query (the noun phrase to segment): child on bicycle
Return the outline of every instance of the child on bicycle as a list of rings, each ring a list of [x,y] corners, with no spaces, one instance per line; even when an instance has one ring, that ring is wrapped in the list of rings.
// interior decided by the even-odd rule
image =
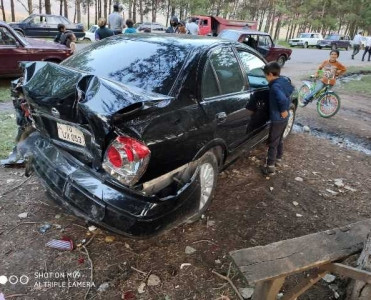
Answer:
[[[314,95],[323,88],[326,84],[330,84],[331,86],[335,85],[336,81],[336,77],[341,75],[346,72],[346,67],[339,62],[337,60],[339,56],[339,50],[330,50],[330,59],[323,62],[318,68],[315,74],[315,78],[319,76],[320,71],[322,71],[322,76],[321,80],[316,82],[316,85],[313,91],[304,97],[303,102],[303,106],[306,106],[311,100]]]
[[[275,167],[277,162],[281,161],[283,153],[283,135],[288,123],[290,102],[290,96],[294,90],[294,89],[289,78],[280,76],[281,68],[277,62],[270,62],[265,66],[263,70],[267,80],[269,83],[269,110],[271,123],[269,131],[268,142],[268,151],[266,164],[262,168],[262,172],[266,175],[273,175],[275,172]]]

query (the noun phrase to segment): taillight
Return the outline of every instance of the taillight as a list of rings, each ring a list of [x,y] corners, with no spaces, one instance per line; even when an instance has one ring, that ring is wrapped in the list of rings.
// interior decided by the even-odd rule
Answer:
[[[138,182],[138,181],[144,173],[148,164],[150,156],[150,150],[146,145],[133,138],[125,136],[119,136],[109,145],[104,156],[103,167],[109,174],[113,176],[121,182],[127,185],[131,186]]]

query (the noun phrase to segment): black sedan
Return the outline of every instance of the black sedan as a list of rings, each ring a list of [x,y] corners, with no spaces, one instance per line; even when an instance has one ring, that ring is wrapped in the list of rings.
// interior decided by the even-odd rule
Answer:
[[[93,44],[58,65],[44,62],[32,62],[25,65],[23,92],[28,103],[36,130],[23,144],[30,146],[30,161],[35,171],[52,196],[59,202],[79,216],[116,232],[131,236],[148,236],[185,221],[199,217],[209,206],[216,187],[218,172],[227,164],[235,159],[242,149],[251,148],[267,139],[269,121],[268,106],[268,87],[262,68],[265,64],[264,59],[252,49],[242,44],[225,40],[186,35],[180,36],[143,34],[134,36],[115,36]],[[291,116],[285,135],[289,134],[293,124],[298,99],[292,97]],[[46,85],[45,78],[50,78]]]
[[[10,23],[8,24],[21,35],[28,37],[46,37],[53,38],[57,35],[58,31],[58,24],[64,24],[67,30],[71,30],[77,38],[82,38],[85,36],[84,27],[82,23],[75,24],[70,21],[66,18],[62,16],[58,15],[38,14],[32,14],[24,20],[20,22],[16,23]]]

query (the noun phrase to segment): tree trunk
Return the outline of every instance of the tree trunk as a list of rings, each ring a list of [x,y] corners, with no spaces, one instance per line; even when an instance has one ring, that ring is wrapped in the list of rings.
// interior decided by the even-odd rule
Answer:
[[[157,8],[157,0],[152,0],[152,22],[156,22]]]
[[[270,29],[269,28],[269,33],[272,37],[273,33],[273,30],[276,16],[275,7],[273,7],[272,17]]]
[[[80,1],[82,0],[76,0],[76,17],[77,23],[81,23],[81,3]]]
[[[136,23],[136,19],[137,13],[136,14],[137,10],[137,1],[135,0],[133,0],[133,4],[132,15],[132,19],[134,23]]]
[[[42,12],[42,0],[39,0],[39,14],[43,13]]]
[[[33,5],[32,0],[28,0],[27,4],[28,2],[28,13],[31,14],[33,13]]]
[[[11,7],[11,16],[12,22],[15,22],[15,13],[14,4],[14,0],[12,0],[10,1]]]
[[[50,0],[45,0],[45,13],[47,14],[51,14],[51,5]]]
[[[131,19],[132,19],[132,0],[129,0],[128,3],[128,18]]]
[[[112,11],[112,0],[109,0],[109,6],[108,11],[110,15]]]
[[[3,0],[1,0],[1,4],[3,19],[3,21],[6,22],[5,9]]]
[[[285,41],[288,41],[290,32],[292,25],[292,18],[289,23],[288,28],[286,34]]]
[[[107,19],[107,10],[108,12],[107,7],[107,0],[104,0],[104,18]]]
[[[143,0],[139,0],[139,8],[140,18],[140,22],[143,23],[143,14],[144,16],[143,9]]]
[[[60,10],[59,14],[62,15],[63,9],[63,0],[60,0]]]
[[[62,1],[64,2],[64,15],[67,19],[68,17],[68,5],[67,0]]]
[[[258,30],[261,31],[262,29],[264,18],[266,13],[266,9],[265,9],[263,10],[262,10],[260,18]]]
[[[99,0],[95,0],[94,2],[95,8],[95,23],[93,24],[97,24],[98,16],[98,12],[97,1]]]
[[[279,36],[281,27],[281,16],[278,16],[278,20],[276,25],[276,29],[274,35],[274,40],[279,40]]]
[[[87,29],[91,28],[90,27],[90,0],[87,0]]]
[[[166,21],[165,25],[168,26],[169,22],[170,14],[170,9],[171,5],[170,0],[168,0],[167,11],[166,17]]]

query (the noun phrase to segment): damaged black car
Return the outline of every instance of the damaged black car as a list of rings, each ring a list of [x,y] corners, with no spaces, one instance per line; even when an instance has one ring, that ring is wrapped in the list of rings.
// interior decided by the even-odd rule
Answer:
[[[89,221],[121,234],[137,237],[150,236],[188,220],[194,220],[203,214],[210,204],[215,190],[219,171],[235,159],[243,149],[250,149],[267,138],[269,122],[268,103],[268,84],[262,70],[266,62],[256,51],[242,44],[218,39],[189,36],[178,36],[135,35],[129,36],[114,36],[91,45],[58,65],[50,62],[25,62],[22,88],[35,131],[21,142],[23,149],[29,149],[23,154],[53,198],[73,212]],[[293,96],[290,111],[291,116],[284,136],[289,134],[293,125],[298,100]]]

